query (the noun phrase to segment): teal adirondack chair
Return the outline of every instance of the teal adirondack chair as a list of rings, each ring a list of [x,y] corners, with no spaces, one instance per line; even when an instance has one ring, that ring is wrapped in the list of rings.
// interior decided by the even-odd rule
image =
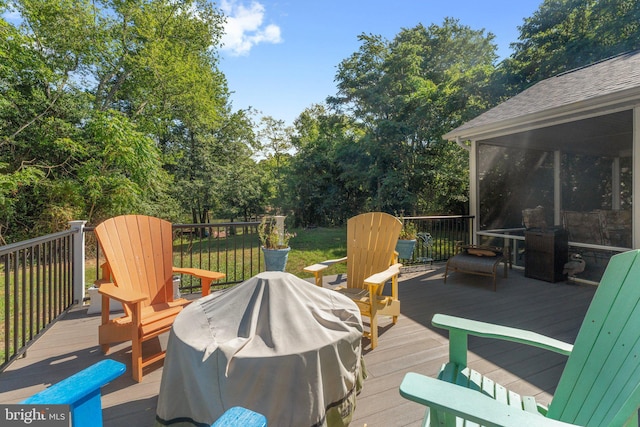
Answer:
[[[404,378],[400,387],[400,395],[428,407],[423,425],[472,425],[476,423],[486,426],[638,426],[638,409],[640,405],[640,249],[613,256],[592,301],[573,346],[563,342],[531,332],[438,314],[433,317],[432,324],[449,330],[449,362],[444,365],[437,379],[409,372]],[[467,367],[467,339],[469,335],[506,340],[535,346],[569,356],[552,401],[547,409],[536,403],[532,397],[521,397]]]

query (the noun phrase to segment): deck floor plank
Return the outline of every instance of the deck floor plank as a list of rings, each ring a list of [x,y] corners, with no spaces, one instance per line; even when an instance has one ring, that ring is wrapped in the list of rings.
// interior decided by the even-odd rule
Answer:
[[[399,396],[398,387],[404,375],[410,370],[434,377],[449,355],[447,333],[433,327],[430,322],[434,313],[445,313],[532,330],[572,343],[595,290],[593,286],[550,283],[525,278],[522,271],[511,270],[507,279],[499,277],[497,292],[493,292],[490,278],[456,273],[449,274],[446,286],[442,280],[444,269],[440,264],[431,269],[403,272],[399,288],[402,312],[397,324],[382,319],[378,348],[370,352],[368,340],[364,341],[364,355],[368,376],[359,397],[351,426],[384,427],[419,426],[424,414],[424,408]],[[0,403],[15,403],[104,358],[97,344],[97,331],[100,315],[86,315],[86,308],[74,308],[31,346],[25,357],[15,361],[0,376]],[[535,396],[543,403],[549,403],[567,357],[510,343],[498,343],[485,339],[471,338],[469,346],[469,365],[516,392]],[[104,423],[105,427],[136,426],[153,426],[162,371],[159,366],[145,373],[142,383],[135,383],[127,373],[103,388]],[[130,345],[123,344],[113,347],[109,357],[130,365]],[[154,345],[165,345],[165,337]],[[333,284],[340,279],[326,278]]]

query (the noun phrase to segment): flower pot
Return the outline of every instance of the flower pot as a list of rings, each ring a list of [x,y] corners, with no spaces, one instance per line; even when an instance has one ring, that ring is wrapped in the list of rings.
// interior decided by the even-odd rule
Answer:
[[[399,253],[398,257],[402,259],[409,259],[412,257],[416,241],[415,239],[411,240],[398,240],[395,250]]]
[[[282,249],[269,249],[262,247],[263,252],[265,261],[265,271],[285,271],[285,269],[288,257],[288,253],[292,249],[289,247]]]

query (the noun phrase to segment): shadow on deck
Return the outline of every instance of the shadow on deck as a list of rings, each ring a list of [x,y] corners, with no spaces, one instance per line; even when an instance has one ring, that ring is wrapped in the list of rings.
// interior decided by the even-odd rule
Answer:
[[[365,359],[368,376],[358,400],[352,426],[419,426],[425,408],[400,397],[398,387],[405,373],[412,371],[435,377],[441,364],[447,360],[448,344],[446,333],[432,327],[430,321],[434,313],[445,313],[532,330],[568,342],[573,342],[595,291],[595,286],[551,283],[525,278],[522,271],[511,270],[508,279],[498,278],[498,292],[493,292],[490,278],[454,273],[449,276],[447,285],[443,284],[443,265],[424,270],[405,270],[401,276],[399,289],[402,313],[396,326],[381,318],[379,346],[370,352],[368,340],[364,339]],[[0,376],[0,403],[16,403],[52,384],[104,358],[97,344],[97,330],[100,320],[99,315],[86,316],[86,307],[72,310],[48,331],[29,349],[27,356],[14,362]],[[501,343],[471,337],[469,344],[469,365],[518,393],[536,396],[540,402],[549,402],[567,357],[511,343]],[[128,372],[103,388],[104,426],[153,426],[155,418],[155,412],[162,370],[160,365],[146,372],[142,383],[134,383]],[[109,356],[130,366],[130,344],[115,345]],[[341,277],[327,278],[327,285],[335,283]],[[178,390],[175,398],[181,398]]]

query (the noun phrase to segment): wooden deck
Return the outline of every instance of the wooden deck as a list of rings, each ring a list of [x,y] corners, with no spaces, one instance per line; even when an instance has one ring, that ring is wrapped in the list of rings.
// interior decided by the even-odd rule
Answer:
[[[521,270],[510,270],[508,279],[498,278],[498,292],[493,292],[490,278],[454,273],[449,276],[447,284],[443,284],[443,265],[421,271],[403,272],[400,284],[402,315],[395,326],[382,319],[379,346],[373,351],[369,351],[368,339],[364,343],[368,377],[359,396],[352,426],[419,426],[424,408],[400,397],[398,387],[405,373],[412,371],[434,376],[447,357],[447,338],[445,333],[432,327],[430,321],[433,314],[439,312],[529,329],[572,343],[595,291],[595,286],[545,282],[525,278]],[[86,316],[86,308],[75,308],[41,337],[29,350],[26,357],[16,361],[0,374],[0,403],[16,403],[104,357],[97,345],[98,315]],[[470,344],[469,364],[498,382],[522,394],[537,396],[539,401],[549,402],[567,357],[514,344],[472,338]],[[160,367],[145,375],[142,383],[134,383],[128,372],[103,388],[104,423],[106,427],[131,426],[141,427],[153,425],[162,369]],[[114,348],[109,357],[130,365],[130,345],[124,344]],[[175,398],[181,398],[178,390]]]

